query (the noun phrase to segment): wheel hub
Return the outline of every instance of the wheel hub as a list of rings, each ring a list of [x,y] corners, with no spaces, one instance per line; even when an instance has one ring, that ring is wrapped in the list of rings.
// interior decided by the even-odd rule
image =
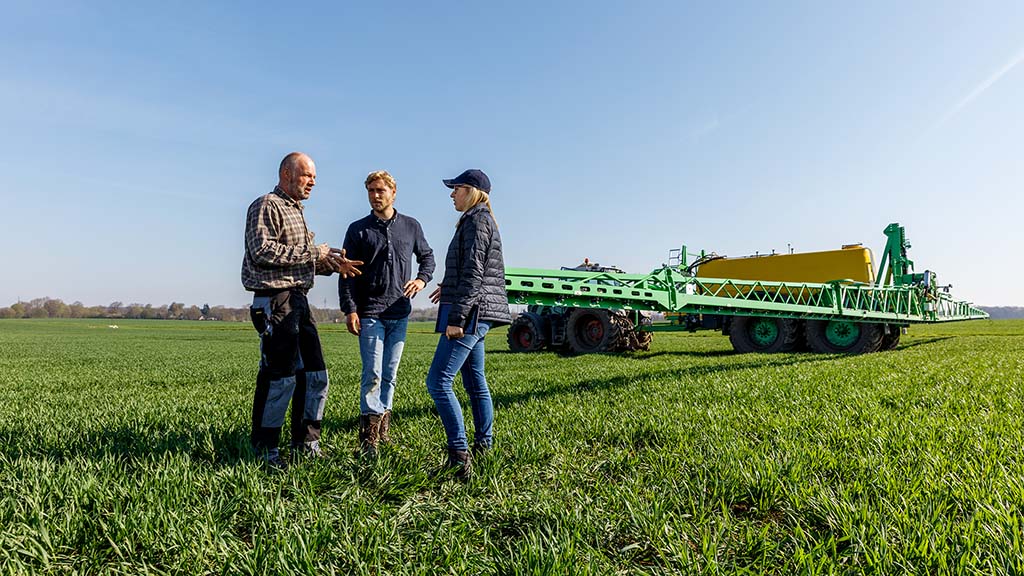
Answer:
[[[750,324],[749,334],[752,341],[759,347],[766,347],[772,345],[779,338],[779,330],[775,320],[762,318]]]
[[[825,331],[825,337],[831,344],[841,348],[849,347],[856,343],[860,336],[860,327],[857,323],[837,320],[828,322]]]
[[[585,328],[584,327],[586,339],[595,344],[600,342],[604,335],[604,329],[602,324],[598,319],[593,319],[586,323]]]

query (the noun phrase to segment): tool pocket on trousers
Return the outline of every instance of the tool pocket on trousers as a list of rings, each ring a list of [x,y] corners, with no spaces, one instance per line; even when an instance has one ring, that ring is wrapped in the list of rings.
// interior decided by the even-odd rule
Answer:
[[[273,326],[277,326],[281,324],[284,319],[292,312],[292,307],[290,302],[291,292],[286,290],[270,297],[269,308],[269,318],[268,322]]]
[[[249,310],[252,323],[258,334],[263,335],[268,331],[269,325],[269,304],[270,298],[262,296],[255,297]]]

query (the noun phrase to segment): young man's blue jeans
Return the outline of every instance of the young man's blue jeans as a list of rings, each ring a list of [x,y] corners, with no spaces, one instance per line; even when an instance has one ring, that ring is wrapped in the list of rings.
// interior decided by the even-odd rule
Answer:
[[[360,328],[359,341],[362,364],[360,395],[360,409],[362,415],[373,414],[383,414],[392,408],[396,377],[404,346],[408,322],[407,318],[395,319],[360,318]]]
[[[476,331],[454,341],[441,334],[426,381],[428,390],[435,403],[446,432],[448,450],[465,451],[469,450],[461,406],[453,390],[454,377],[461,371],[463,383],[471,404],[474,426],[474,444],[485,447],[492,446],[493,406],[484,371],[485,352],[484,347],[484,338],[490,326],[487,322],[480,321]]]

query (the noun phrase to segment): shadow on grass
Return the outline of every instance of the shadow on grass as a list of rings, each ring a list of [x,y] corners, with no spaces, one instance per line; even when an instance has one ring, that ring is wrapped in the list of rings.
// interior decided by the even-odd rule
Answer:
[[[711,350],[709,351],[670,351],[642,352],[626,353],[621,355],[622,357],[634,360],[645,360],[651,358],[662,356],[677,357],[685,357],[706,358],[725,357],[736,356],[738,353],[732,350]]]
[[[953,336],[943,336],[939,337],[932,337],[914,341],[906,344],[902,343],[891,351],[896,351],[911,348],[918,346],[939,342],[956,338]]]
[[[521,355],[527,358],[532,354],[543,353],[552,354],[566,358],[585,356],[614,357],[633,360],[643,360],[649,358],[661,356],[715,357],[732,356],[737,353],[730,350],[694,351],[658,351],[654,352],[642,351],[608,352],[577,354],[567,350],[553,350],[547,349],[540,352],[515,352],[506,349],[494,350],[487,349],[486,355]]]
[[[663,379],[683,379],[757,368],[790,366],[810,362],[827,361],[833,357],[812,355],[797,355],[753,362],[692,366],[655,371],[648,373],[626,375],[603,379],[589,379],[565,381],[534,390],[512,393],[492,393],[492,399],[497,410],[539,400],[545,400],[567,395],[573,395],[583,391],[600,391],[635,386],[638,380]],[[396,407],[394,417],[398,420],[405,418],[418,418],[430,414],[437,414],[433,404],[422,404],[415,406]],[[355,430],[358,424],[358,416],[337,419],[329,418],[325,419],[324,426],[329,426],[334,430]],[[731,351],[728,355],[735,356]],[[459,400],[465,405],[464,399]]]
[[[589,355],[605,357],[617,357],[632,360],[643,360],[661,356],[680,357],[710,358],[735,356],[741,353],[732,350],[722,349],[718,350],[699,351],[695,350],[685,351],[634,351],[590,353]],[[956,336],[936,336],[898,345],[894,350],[910,348],[956,338]],[[575,357],[584,356],[589,354],[577,354],[565,349],[552,350],[546,349],[537,353],[545,353],[554,354],[561,357]],[[536,353],[525,352],[516,352],[506,349],[492,350],[488,349],[487,355],[522,355],[526,356]],[[799,353],[814,354],[807,350],[799,352],[795,351],[791,353]],[[838,356],[833,353],[828,356]]]

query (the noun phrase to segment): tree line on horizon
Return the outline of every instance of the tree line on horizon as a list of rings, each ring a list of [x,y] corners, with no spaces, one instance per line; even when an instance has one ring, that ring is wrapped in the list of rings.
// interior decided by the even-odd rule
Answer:
[[[989,314],[991,319],[1017,319],[1024,318],[1024,307],[1013,307],[995,306],[991,307],[983,306],[978,306],[983,310]]]
[[[246,322],[250,320],[249,307],[208,306],[187,305],[179,302],[173,302],[168,305],[158,305],[134,303],[126,304],[116,300],[108,305],[86,306],[78,300],[68,305],[59,299],[49,298],[37,298],[26,302],[20,301],[7,307],[0,307],[0,319],[25,318],[75,318],[122,319],[199,320],[237,322]],[[310,309],[316,321],[321,323],[340,322],[343,316],[339,309],[317,308],[311,304]],[[411,321],[433,321],[436,317],[436,309],[414,309],[410,317]]]
[[[86,306],[78,301],[68,304],[59,299],[47,298],[39,298],[26,302],[20,301],[7,307],[0,307],[0,319],[19,318],[70,318],[200,320],[243,322],[250,320],[248,307],[210,306],[206,303],[202,307],[175,302],[168,305],[156,305],[135,303],[125,304],[117,300],[106,306]],[[993,307],[979,306],[994,319],[1024,319],[1024,307],[1011,307],[999,306]],[[316,321],[320,323],[342,322],[344,317],[339,309],[319,308],[310,304],[311,310]],[[410,316],[410,321],[434,321],[436,317],[436,308],[414,309]]]

